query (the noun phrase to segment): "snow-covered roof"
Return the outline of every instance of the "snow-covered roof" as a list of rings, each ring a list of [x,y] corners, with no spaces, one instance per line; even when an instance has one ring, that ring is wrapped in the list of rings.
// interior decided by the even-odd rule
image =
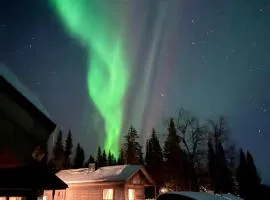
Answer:
[[[51,118],[49,114],[40,101],[37,96],[32,91],[20,82],[20,81],[17,77],[10,69],[3,65],[0,65],[0,76],[1,76],[8,82],[17,90],[29,101],[38,109],[44,114],[51,120]]]
[[[56,174],[58,177],[68,184],[77,183],[83,183],[110,182],[124,182],[128,180],[135,174],[141,170],[144,175],[148,178],[150,182],[153,182],[143,167],[139,165],[119,165],[115,166],[112,166],[102,167],[92,172],[88,168],[74,169],[66,170],[62,170]]]

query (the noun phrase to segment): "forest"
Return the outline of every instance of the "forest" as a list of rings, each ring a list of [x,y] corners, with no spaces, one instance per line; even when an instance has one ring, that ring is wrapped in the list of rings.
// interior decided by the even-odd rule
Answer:
[[[258,172],[252,155],[249,151],[238,148],[231,136],[231,132],[226,118],[222,116],[215,119],[207,120],[203,123],[189,111],[181,108],[178,113],[177,117],[169,119],[167,125],[167,132],[163,134],[166,138],[162,145],[159,138],[160,134],[153,128],[150,138],[143,145],[135,127],[131,126],[124,137],[118,157],[116,157],[109,151],[107,152],[99,146],[96,155],[91,154],[87,155],[79,142],[73,152],[72,132],[69,130],[65,139],[60,129],[52,152],[52,158],[48,161],[48,165],[56,171],[66,169],[88,167],[90,163],[95,163],[97,168],[105,166],[128,164],[138,164],[144,166],[155,181],[158,189],[165,188],[169,191],[187,190],[190,191],[212,191],[216,193],[230,193],[239,195],[245,199],[264,199],[266,195],[269,195],[269,187],[261,183],[261,179]]]

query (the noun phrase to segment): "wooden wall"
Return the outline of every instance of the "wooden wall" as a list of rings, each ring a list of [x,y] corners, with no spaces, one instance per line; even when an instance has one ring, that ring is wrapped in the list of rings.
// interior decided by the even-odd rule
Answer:
[[[55,200],[102,200],[103,198],[103,189],[114,189],[114,200],[125,200],[124,193],[124,185],[122,184],[115,184],[111,183],[113,184],[99,184],[95,185],[91,184],[83,184],[69,185],[69,188],[66,189],[66,191],[56,191],[55,194]],[[52,191],[45,191],[44,193],[45,197],[46,195],[48,200],[52,200]],[[62,195],[58,194],[62,192]]]

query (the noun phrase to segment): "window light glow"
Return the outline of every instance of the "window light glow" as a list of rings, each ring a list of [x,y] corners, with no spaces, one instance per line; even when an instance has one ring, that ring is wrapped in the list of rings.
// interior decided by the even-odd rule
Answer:
[[[113,189],[104,189],[103,192],[103,200],[113,200]]]
[[[128,189],[128,200],[135,200],[135,189]]]

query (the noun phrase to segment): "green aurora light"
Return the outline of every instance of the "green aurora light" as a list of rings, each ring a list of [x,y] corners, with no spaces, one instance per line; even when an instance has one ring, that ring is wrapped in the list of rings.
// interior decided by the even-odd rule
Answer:
[[[125,58],[123,45],[124,42],[121,36],[121,29],[107,19],[112,19],[108,15],[108,13],[112,13],[109,9],[110,6],[100,3],[100,0],[50,0],[51,5],[57,13],[69,34],[80,41],[87,49],[89,55],[88,59],[87,82],[88,92],[96,107],[102,116],[105,122],[105,128],[106,134],[104,146],[106,151],[111,151],[114,155],[118,155],[119,149],[119,140],[122,127],[124,108],[124,96],[128,86],[128,81],[129,75],[127,65]]]

